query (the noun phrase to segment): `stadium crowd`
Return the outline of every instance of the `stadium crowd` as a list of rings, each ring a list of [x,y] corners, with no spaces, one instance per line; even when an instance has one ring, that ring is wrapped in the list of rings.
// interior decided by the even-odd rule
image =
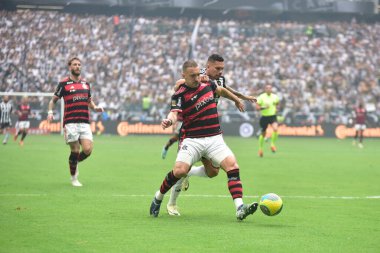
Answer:
[[[196,20],[187,18],[175,19],[160,17],[151,18],[141,17],[66,14],[68,13],[24,10],[15,12],[0,11],[0,91],[53,92],[60,78],[67,76],[67,60],[74,55],[82,59],[83,75],[93,86],[93,98],[107,110],[102,116],[102,120],[134,120],[157,121],[167,114],[173,85],[181,75],[181,65],[187,59]],[[256,96],[262,92],[265,83],[272,83],[281,99],[281,112],[289,123],[314,124],[319,121],[338,123],[347,123],[354,106],[364,100],[374,123],[380,124],[380,23],[338,22],[299,23],[295,22],[263,22],[202,19],[193,49],[193,58],[203,65],[210,53],[220,53],[225,59],[225,76],[231,88]],[[222,112],[236,111],[230,103],[221,102]],[[249,107],[248,117],[258,114],[253,107]],[[45,99],[37,102],[47,104]]]

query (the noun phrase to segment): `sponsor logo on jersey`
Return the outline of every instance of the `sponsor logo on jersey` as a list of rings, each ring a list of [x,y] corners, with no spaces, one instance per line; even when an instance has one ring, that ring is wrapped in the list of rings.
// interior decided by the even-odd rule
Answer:
[[[76,101],[87,101],[88,100],[87,96],[74,96],[73,99],[74,103]]]
[[[214,98],[211,94],[211,96],[207,97],[204,99],[198,102],[195,107],[196,107],[196,109],[198,112],[200,108],[206,105],[211,101],[215,99]]]

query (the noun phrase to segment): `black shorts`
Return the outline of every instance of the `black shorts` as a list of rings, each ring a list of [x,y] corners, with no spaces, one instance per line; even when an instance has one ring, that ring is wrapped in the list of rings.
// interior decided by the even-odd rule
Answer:
[[[271,124],[275,122],[277,122],[277,116],[275,115],[271,115],[273,116],[262,116],[260,119],[260,126],[263,132],[266,131],[267,128],[269,124]]]
[[[11,123],[9,122],[4,122],[6,123],[1,123],[0,125],[0,129],[4,129],[10,127],[11,127]]]

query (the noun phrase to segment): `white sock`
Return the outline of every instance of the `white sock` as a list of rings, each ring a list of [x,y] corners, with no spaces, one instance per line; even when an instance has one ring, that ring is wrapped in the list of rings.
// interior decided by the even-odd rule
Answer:
[[[164,197],[164,193],[163,195],[160,191],[157,191],[155,195],[155,197],[157,200],[161,200],[162,201]]]
[[[176,205],[176,201],[181,191],[181,185],[184,178],[182,178],[172,187],[170,197],[167,205],[171,205],[175,206]]]
[[[188,176],[195,176],[204,177],[208,177],[206,173],[205,168],[202,164],[201,166],[192,166],[189,172],[188,171]]]
[[[236,208],[237,210],[239,206],[240,207],[243,203],[243,202],[242,198],[237,198],[233,200]]]

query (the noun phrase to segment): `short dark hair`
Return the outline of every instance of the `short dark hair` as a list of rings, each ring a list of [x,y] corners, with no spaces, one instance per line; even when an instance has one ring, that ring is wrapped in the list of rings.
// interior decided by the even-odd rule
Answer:
[[[216,62],[216,61],[220,62],[224,62],[224,59],[221,55],[217,54],[213,54],[209,56],[207,61],[210,62]]]
[[[198,64],[193,60],[189,60],[185,61],[182,67],[182,71],[185,72],[187,68],[194,67],[198,67]]]
[[[74,60],[78,60],[80,62],[82,61],[77,57],[72,57],[68,62],[68,66],[71,66],[71,64]]]

